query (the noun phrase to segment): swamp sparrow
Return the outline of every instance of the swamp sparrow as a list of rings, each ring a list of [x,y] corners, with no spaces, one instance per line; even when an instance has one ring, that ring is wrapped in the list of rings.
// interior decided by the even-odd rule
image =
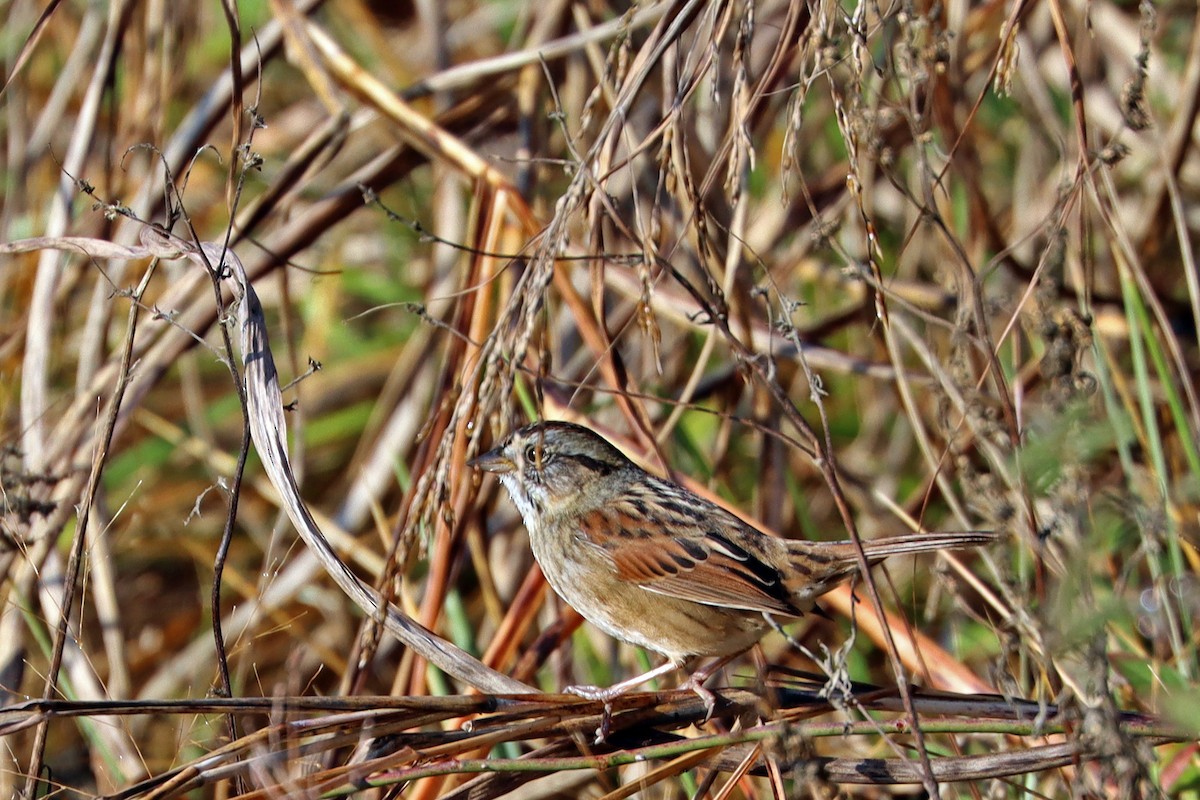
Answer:
[[[853,543],[786,540],[765,534],[678,484],[648,474],[590,428],[563,422],[540,422],[512,432],[494,449],[470,461],[471,466],[497,474],[524,519],[536,559],[553,590],[590,622],[612,636],[667,656],[668,662],[657,669],[611,687],[570,687],[565,691],[604,702],[695,657],[717,657],[715,664],[694,674],[687,685],[703,697],[711,714],[714,698],[701,684],[719,667],[755,644],[771,626],[767,615],[795,618],[813,609],[816,598],[859,571]],[[874,564],[891,555],[985,545],[997,538],[986,532],[956,532],[901,536],[862,543],[868,563]]]

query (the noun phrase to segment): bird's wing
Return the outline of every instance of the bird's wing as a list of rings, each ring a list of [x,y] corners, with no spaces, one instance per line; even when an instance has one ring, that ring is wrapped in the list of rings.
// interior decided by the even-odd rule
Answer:
[[[627,501],[617,501],[586,515],[581,526],[582,538],[608,556],[617,577],[655,593],[703,604],[790,616],[799,616],[804,612],[787,589],[778,568],[770,564],[766,557],[738,544],[727,532],[746,528],[755,536],[765,536],[726,512],[707,503],[666,519],[658,519],[641,504],[636,509]],[[669,537],[663,535],[664,526],[675,533]]]

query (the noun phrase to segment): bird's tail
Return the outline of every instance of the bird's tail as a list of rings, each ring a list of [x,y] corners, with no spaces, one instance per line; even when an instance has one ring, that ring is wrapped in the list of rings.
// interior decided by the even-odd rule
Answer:
[[[869,563],[876,563],[890,556],[903,554],[929,552],[944,549],[960,549],[984,546],[995,543],[1000,538],[996,533],[985,531],[960,531],[958,532],[941,532],[905,535],[863,542],[863,547]],[[856,557],[851,543],[845,543],[850,558]]]
[[[790,539],[787,544],[796,580],[793,591],[801,597],[809,599],[815,598],[858,571],[859,564],[857,552],[851,541],[817,542]],[[984,546],[1000,541],[1000,534],[984,531],[962,531],[904,535],[873,540],[863,540],[862,545],[869,566],[876,564],[891,556],[928,552],[946,549],[959,549]]]

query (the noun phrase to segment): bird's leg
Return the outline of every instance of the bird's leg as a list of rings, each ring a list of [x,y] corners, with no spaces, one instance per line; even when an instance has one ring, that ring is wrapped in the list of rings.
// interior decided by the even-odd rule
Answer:
[[[719,658],[695,671],[682,688],[689,688],[705,703],[706,715],[702,722],[707,722],[711,719],[716,703],[716,696],[703,685],[711,676],[751,648],[746,648],[740,651]]]
[[[611,720],[611,701],[634,688],[672,671],[679,666],[674,662],[669,660],[664,664],[643,674],[630,678],[608,687],[602,687],[587,685],[574,685],[564,688],[564,693],[572,694],[588,700],[603,702],[604,706],[601,724],[597,731],[595,743],[602,744],[607,737]]]

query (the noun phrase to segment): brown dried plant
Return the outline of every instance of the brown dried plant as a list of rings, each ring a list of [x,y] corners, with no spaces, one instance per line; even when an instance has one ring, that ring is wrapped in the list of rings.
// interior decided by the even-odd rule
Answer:
[[[1200,27],[1190,6],[1116,3],[855,4],[694,0],[398,3],[273,0],[265,4],[9,4],[0,231],[0,796],[345,795],[490,798],[510,793],[674,797],[887,795],[895,785],[920,784],[928,796],[1193,796],[1199,779],[1197,658],[1200,283],[1190,244],[1197,219],[1195,124],[1200,101]],[[984,552],[897,561],[821,601],[829,614],[792,624],[718,679],[716,714],[674,683],[615,700],[607,740],[594,744],[600,704],[555,693],[570,683],[607,683],[646,669],[644,655],[605,639],[547,591],[512,507],[465,465],[512,427],[535,418],[586,422],[640,462],[780,536],[861,540],[914,530],[989,529],[1004,539]]]

